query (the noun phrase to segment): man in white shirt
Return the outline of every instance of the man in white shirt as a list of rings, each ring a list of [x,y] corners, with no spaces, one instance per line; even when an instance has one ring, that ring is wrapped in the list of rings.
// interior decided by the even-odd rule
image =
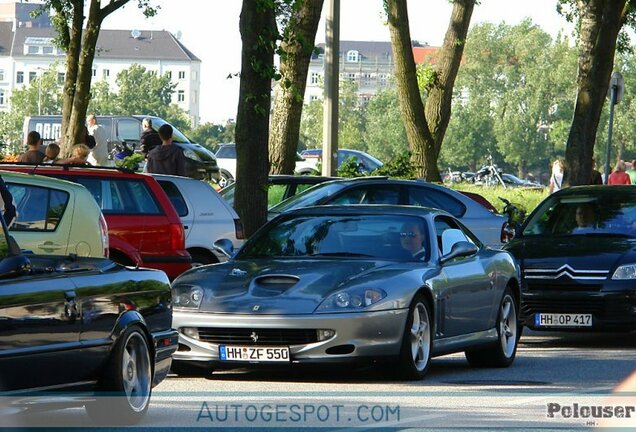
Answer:
[[[98,166],[108,166],[108,152],[106,132],[102,126],[98,124],[94,114],[89,114],[86,119],[87,126],[89,134],[95,138],[95,146],[92,148],[87,160],[91,165]]]

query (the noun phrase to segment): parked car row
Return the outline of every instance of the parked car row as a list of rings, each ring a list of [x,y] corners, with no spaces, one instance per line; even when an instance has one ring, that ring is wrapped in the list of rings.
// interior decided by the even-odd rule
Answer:
[[[134,424],[147,410],[152,387],[165,378],[171,363],[178,374],[207,373],[215,369],[269,365],[374,362],[408,379],[423,379],[433,357],[461,351],[473,367],[507,367],[514,362],[522,325],[539,330],[634,330],[636,326],[636,189],[629,186],[597,186],[563,189],[542,202],[510,239],[506,220],[464,194],[431,183],[374,177],[334,180],[323,178],[313,186],[285,177],[271,177],[271,185],[292,184],[279,195],[289,197],[270,208],[270,221],[242,245],[242,229],[235,211],[206,183],[182,177],[130,173],[112,169],[11,164],[0,166],[14,172],[1,173],[15,197],[19,213],[14,228],[16,246],[0,217],[0,314],[0,390],[23,396],[39,390],[92,389],[122,395],[110,403],[90,398],[80,401],[95,420],[111,420]],[[124,241],[137,250],[138,261],[117,265]],[[182,273],[174,256],[202,265]],[[83,222],[98,234],[75,237]],[[307,189],[290,197],[293,187]],[[97,219],[86,221],[86,211]]]

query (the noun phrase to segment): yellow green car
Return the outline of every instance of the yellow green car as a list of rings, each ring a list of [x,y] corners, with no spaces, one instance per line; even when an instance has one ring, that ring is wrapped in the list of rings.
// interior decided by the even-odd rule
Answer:
[[[13,197],[17,213],[16,219],[10,228],[10,233],[17,242],[21,249],[40,255],[66,255],[73,254],[86,257],[108,257],[108,232],[105,220],[98,205],[88,190],[83,186],[67,181],[36,175],[0,171],[2,177]]]

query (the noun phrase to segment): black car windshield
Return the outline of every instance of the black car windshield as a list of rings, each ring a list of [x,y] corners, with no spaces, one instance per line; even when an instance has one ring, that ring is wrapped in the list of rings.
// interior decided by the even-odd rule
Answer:
[[[181,133],[178,129],[171,125],[173,128],[173,142],[178,143],[192,143],[183,133]],[[151,117],[153,129],[157,131],[161,126],[165,124],[169,124],[162,119],[158,117]]]
[[[526,236],[593,235],[616,235],[636,237],[636,193],[613,191],[609,188],[600,194],[563,195],[549,198],[543,202],[525,226],[522,234]]]
[[[315,205],[319,205],[329,197],[337,193],[345,187],[346,185],[340,182],[328,182],[317,185],[306,190],[301,193],[281,202],[270,209],[270,212],[277,213],[281,213],[293,209]]]
[[[322,258],[337,257],[376,259],[387,259],[403,261],[428,261],[430,254],[428,236],[425,220],[413,216],[389,215],[291,215],[282,217],[271,223],[255,235],[236,256],[237,260],[246,259],[291,257],[295,258],[306,257]]]

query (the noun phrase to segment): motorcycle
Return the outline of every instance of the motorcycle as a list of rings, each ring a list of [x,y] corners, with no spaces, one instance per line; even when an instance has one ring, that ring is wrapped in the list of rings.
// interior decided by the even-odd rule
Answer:
[[[501,184],[504,188],[508,188],[500,175],[504,172],[494,164],[493,158],[490,152],[486,158],[486,163],[474,174],[473,181],[475,184],[487,186],[495,186]]]
[[[504,207],[502,213],[506,215],[508,219],[508,224],[506,229],[508,234],[511,239],[518,233],[524,220],[526,219],[527,211],[519,205],[517,205],[502,197],[497,197],[504,203]]]

